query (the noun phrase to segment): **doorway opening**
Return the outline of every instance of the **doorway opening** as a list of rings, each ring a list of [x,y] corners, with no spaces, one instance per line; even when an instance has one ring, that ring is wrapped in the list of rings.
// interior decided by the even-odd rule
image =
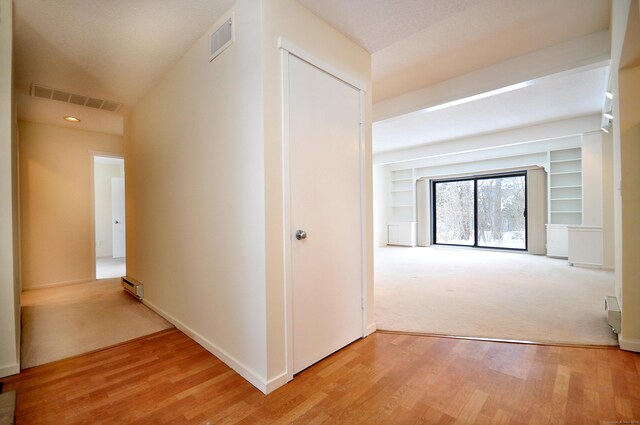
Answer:
[[[95,259],[95,279],[102,279],[118,277],[126,275],[126,250],[124,173],[124,161],[123,157],[93,155],[94,223]]]
[[[437,245],[451,245],[527,251],[527,230],[526,173],[491,175],[432,181],[433,243]]]

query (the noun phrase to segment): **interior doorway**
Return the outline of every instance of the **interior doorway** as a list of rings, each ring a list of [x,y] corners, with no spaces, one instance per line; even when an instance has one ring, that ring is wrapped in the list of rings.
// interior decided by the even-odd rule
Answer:
[[[124,172],[124,161],[123,157],[93,155],[94,230],[95,262],[95,279],[101,279],[117,277],[126,275],[126,247]]]
[[[364,96],[359,83],[351,84],[323,70],[321,63],[313,64],[285,49],[284,106],[285,150],[287,154],[286,170],[287,210],[286,225],[289,229],[287,252],[288,271],[287,276],[288,355],[287,360],[288,378],[363,336],[364,332],[363,257],[362,219],[363,163],[361,107]]]

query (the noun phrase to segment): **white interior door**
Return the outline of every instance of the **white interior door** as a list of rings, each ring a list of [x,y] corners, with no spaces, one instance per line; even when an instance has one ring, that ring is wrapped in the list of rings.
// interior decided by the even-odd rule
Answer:
[[[125,202],[124,181],[124,177],[113,177],[111,182],[112,190],[112,226],[113,258],[119,258],[126,257],[126,244],[125,221]]]
[[[296,373],[363,336],[362,278],[360,106],[360,91],[296,57],[289,54],[288,74],[289,78],[289,129],[291,265],[293,361],[293,372]],[[304,230],[306,238],[298,240],[295,234]]]

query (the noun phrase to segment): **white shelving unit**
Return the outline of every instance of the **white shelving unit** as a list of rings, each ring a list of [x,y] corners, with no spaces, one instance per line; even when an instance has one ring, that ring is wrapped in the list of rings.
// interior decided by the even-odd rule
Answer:
[[[415,246],[415,183],[412,169],[399,170],[391,171],[390,177],[391,215],[388,225],[388,244],[395,245]]]
[[[581,148],[550,151],[549,188],[549,224],[555,224],[578,225],[582,224],[582,169]]]
[[[583,216],[582,177],[582,155],[581,148],[573,148],[549,152],[549,180],[548,184],[549,190],[547,237],[547,255],[555,257],[568,257],[568,226],[581,225]]]

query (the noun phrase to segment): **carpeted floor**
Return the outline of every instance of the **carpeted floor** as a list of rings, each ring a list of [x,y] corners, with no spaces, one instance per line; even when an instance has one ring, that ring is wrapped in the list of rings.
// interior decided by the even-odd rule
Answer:
[[[573,267],[563,260],[517,253],[438,247],[418,248],[384,247],[376,249],[375,288],[375,318],[378,329],[473,337],[531,341],[535,342],[595,345],[617,345],[617,339],[608,326],[604,304],[605,295],[614,295],[614,273],[607,271]]]
[[[90,282],[59,287],[25,291],[22,295],[22,325],[21,368],[23,369],[103,348],[163,330],[173,326],[132,297],[122,291],[118,278]]]

